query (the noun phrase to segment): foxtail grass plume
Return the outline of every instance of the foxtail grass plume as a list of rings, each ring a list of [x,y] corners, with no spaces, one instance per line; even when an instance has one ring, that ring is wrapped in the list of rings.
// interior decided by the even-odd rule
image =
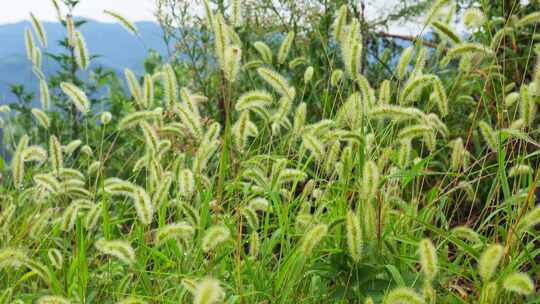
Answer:
[[[354,80],[361,71],[362,56],[363,48],[363,44],[360,32],[360,25],[358,19],[355,18],[347,28],[347,33],[345,34],[341,43],[341,48],[343,60],[344,62],[345,70],[349,76],[349,78]]]
[[[146,225],[150,225],[152,222],[154,212],[154,208],[149,195],[147,193],[142,187],[136,187],[131,195],[133,199],[135,208],[139,219],[142,224]]]
[[[42,79],[40,79],[39,84],[40,94],[40,98],[42,110],[46,111],[49,110],[50,101],[50,97],[49,88],[46,81]]]
[[[441,62],[441,66],[446,66],[452,59],[470,54],[481,54],[487,56],[493,55],[493,51],[482,44],[478,43],[468,42],[458,43],[447,51],[446,55]]]
[[[261,78],[267,82],[273,89],[281,95],[289,97],[292,101],[293,97],[291,95],[291,88],[287,80],[283,76],[276,72],[267,68],[262,67],[257,69],[257,71]]]
[[[450,168],[455,171],[458,171],[462,169],[465,162],[464,159],[466,156],[466,152],[463,141],[461,138],[457,138],[457,139],[451,142],[452,150],[450,161]]]
[[[232,25],[236,27],[240,27],[242,26],[244,21],[243,18],[243,5],[241,0],[232,0],[231,3],[231,19]]]
[[[145,111],[139,111],[128,114],[123,117],[118,124],[118,130],[125,130],[139,125],[142,121],[146,121],[155,120],[161,117],[161,113],[155,110],[150,111],[149,110]]]
[[[28,256],[26,254],[22,249],[18,249],[9,247],[4,247],[6,248],[0,249],[0,270],[10,267],[13,268],[19,268],[28,260]]]
[[[508,177],[516,177],[522,175],[528,175],[533,173],[533,169],[529,166],[524,164],[519,164],[512,167],[508,170]]]
[[[252,231],[256,231],[259,227],[259,219],[255,210],[249,207],[244,207],[246,208],[242,208],[241,215],[245,218],[247,223],[249,227]]]
[[[36,47],[35,44],[32,32],[28,27],[25,31],[25,37],[26,51],[27,59],[33,61]]]
[[[65,146],[64,145],[63,150],[67,156],[70,156],[75,150],[81,146],[82,142],[82,141],[77,139],[72,141]]]
[[[103,208],[103,204],[101,203],[100,203],[92,205],[89,210],[86,212],[84,220],[84,227],[85,227],[87,231],[91,231],[95,229],[102,214]]]
[[[255,49],[256,49],[264,63],[269,64],[271,65],[273,61],[273,55],[271,50],[269,46],[265,43],[261,41],[256,41],[253,45]]]
[[[311,66],[310,66],[305,70],[304,75],[304,84],[308,84],[312,80],[314,72],[314,68]]]
[[[531,96],[530,87],[526,85],[522,85],[520,89],[520,93],[519,108],[520,117],[524,122],[527,127],[531,127],[533,123],[537,113],[537,106],[535,101],[533,97]]]
[[[284,64],[290,52],[290,50],[294,41],[295,35],[295,33],[291,31],[287,35],[282,42],[278,51],[277,58],[277,62],[280,64]]]
[[[110,123],[112,119],[112,114],[110,112],[106,111],[100,115],[100,120],[104,126]]]
[[[443,84],[441,80],[437,77],[438,78],[434,78],[433,85],[433,95],[432,95],[435,101],[439,111],[441,117],[446,117],[444,116],[448,115],[449,109],[448,101],[446,91]]]
[[[346,222],[347,242],[350,254],[354,262],[357,263],[361,259],[362,249],[362,233],[359,220],[357,214],[350,210],[349,210],[346,217]]]
[[[224,55],[224,60],[222,68],[224,73],[225,78],[231,83],[236,81],[240,70],[242,52],[240,47],[233,45],[226,47]]]
[[[499,143],[498,135],[497,134],[488,123],[484,121],[480,121],[478,124],[479,129],[481,134],[486,142],[488,146],[492,151],[496,152],[498,151]]]
[[[195,287],[194,294],[193,304],[214,304],[221,303],[225,295],[223,290],[220,285],[220,282],[212,278],[206,278],[201,281],[197,283]]]
[[[323,143],[313,134],[307,133],[309,134],[305,134],[302,138],[302,143],[305,148],[310,151],[315,160],[319,162],[323,161],[326,154],[326,149]]]
[[[391,291],[384,297],[383,304],[425,304],[424,299],[418,295],[415,291],[409,288],[403,287],[399,287]]]
[[[214,251],[218,246],[226,241],[230,238],[230,233],[229,229],[225,226],[221,225],[217,225],[211,227],[206,230],[202,239],[201,246],[204,252]]]
[[[412,58],[413,53],[415,49],[411,46],[402,51],[400,58],[396,67],[396,71],[397,79],[400,80],[404,79],[406,72],[407,74],[407,69]]]
[[[425,24],[430,24],[439,14],[443,7],[447,5],[452,1],[450,0],[436,0],[430,8],[425,20]]]
[[[432,281],[438,273],[438,264],[436,250],[432,242],[428,239],[424,239],[419,242],[420,263],[425,276],[427,281]]]
[[[427,134],[432,134],[434,129],[430,126],[422,124],[415,124],[417,125],[413,125],[405,127],[398,133],[398,137],[404,140],[406,139],[410,139],[411,140],[415,138],[423,136]]]
[[[519,294],[525,296],[533,294],[535,291],[534,283],[528,275],[524,273],[513,273],[504,278],[503,286],[505,290]]]
[[[460,36],[459,38],[459,34],[454,31],[447,23],[439,21],[433,21],[431,25],[439,35],[439,36],[443,38],[443,40],[449,41],[452,43],[458,44],[462,42]]]
[[[153,205],[157,208],[163,204],[167,201],[168,201],[169,193],[173,181],[173,177],[171,173],[167,173],[158,184],[156,189],[152,196],[152,201]]]
[[[304,257],[309,257],[312,255],[313,251],[327,233],[328,231],[328,226],[324,224],[318,224],[313,227],[308,231],[305,234],[301,242],[300,247],[300,251]]]
[[[500,244],[495,244],[488,247],[482,254],[478,263],[478,269],[480,276],[485,283],[488,283],[496,273],[496,270],[503,256],[503,248]]]
[[[455,237],[466,240],[473,243],[477,244],[482,242],[477,232],[470,228],[465,226],[459,226],[452,229],[451,232]]]
[[[178,104],[175,108],[175,112],[177,113],[180,119],[183,123],[185,128],[187,129],[194,139],[199,140],[203,138],[203,132],[200,119],[197,114],[190,110],[188,106],[184,104]]]
[[[418,91],[431,84],[436,78],[436,76],[431,74],[425,74],[416,77],[412,79],[408,80],[405,86],[401,92],[399,99],[399,103],[402,105],[408,103],[414,94],[413,93]]]
[[[324,159],[324,169],[328,175],[333,173],[335,169],[335,165],[338,161],[339,156],[341,151],[341,144],[339,140],[335,140],[333,144],[331,144],[329,148],[325,158]]]
[[[179,193],[183,198],[189,199],[194,195],[195,189],[195,180],[194,175],[192,171],[188,169],[184,169],[179,172],[178,178],[179,192]]]
[[[60,192],[61,186],[60,182],[53,176],[50,174],[35,174],[33,178],[34,182],[43,189],[50,192],[51,193],[55,194]]]
[[[177,81],[174,69],[171,65],[167,64],[163,69],[163,83],[165,99],[165,104],[167,109],[172,109],[173,105],[177,104],[178,98],[178,88]]]
[[[95,246],[98,251],[104,254],[113,256],[117,258],[124,263],[130,265],[134,263],[136,259],[135,252],[129,243],[125,241],[121,240],[110,240],[100,239],[95,242]]]
[[[248,205],[249,207],[250,208],[256,211],[267,211],[269,208],[270,204],[268,200],[264,198],[260,197],[258,197],[251,200],[250,201]]]
[[[47,251],[47,255],[52,266],[57,269],[62,269],[63,263],[63,256],[59,249],[52,248]]]
[[[273,102],[273,98],[271,94],[266,91],[260,90],[253,90],[255,91],[250,91],[243,94],[239,97],[235,104],[235,109],[240,112],[242,111],[254,109],[259,108],[263,108],[269,106]]]
[[[135,24],[134,24],[120,14],[116,12],[108,10],[104,10],[103,13],[110,16],[120,23],[127,31],[134,35],[138,35],[138,30]]]
[[[306,58],[302,56],[298,57],[297,57],[291,60],[290,59],[289,65],[289,69],[293,70],[300,66],[305,65],[309,64],[308,63]]]
[[[194,234],[195,230],[190,224],[184,222],[169,224],[160,228],[156,231],[154,240],[156,244],[161,244],[167,241],[172,239],[181,240],[190,240]]]
[[[214,21],[214,15],[210,7],[210,5],[209,0],[202,0],[203,4],[206,18],[206,26],[210,29],[212,28]]]
[[[76,44],[75,26],[73,18],[73,16],[69,14],[70,15],[66,16],[65,22],[66,26],[68,43],[71,48],[75,48]]]
[[[41,45],[43,48],[47,48],[47,37],[46,32],[42,24],[36,17],[33,13],[30,13],[30,16],[33,27],[36,34],[39,40]]]
[[[43,148],[39,146],[28,146],[23,152],[23,161],[26,162],[37,161],[35,162],[41,163],[45,162],[47,159],[47,151]]]
[[[363,103],[367,104],[370,107],[374,106],[376,102],[375,92],[374,90],[365,76],[361,74],[357,74],[356,81],[358,85],[363,99]]]
[[[78,65],[81,70],[87,70],[90,63],[90,59],[84,38],[81,32],[77,31],[75,33],[75,55],[76,61]]]
[[[522,27],[536,23],[538,23],[540,20],[540,12],[534,12],[525,16],[520,19],[515,23],[515,27],[519,28]]]
[[[38,122],[44,129],[48,129],[50,125],[50,121],[46,113],[45,113],[39,109],[35,108],[34,107],[31,111],[31,112],[34,117]]]
[[[151,75],[146,75],[144,76],[143,87],[143,93],[142,104],[144,108],[149,108],[154,102],[154,81]]]
[[[330,82],[333,87],[337,87],[341,81],[343,77],[343,71],[339,69],[337,69],[333,71],[331,75],[331,80]]]
[[[140,84],[135,75],[131,70],[126,68],[124,72],[130,92],[136,103],[141,104],[142,102],[142,90]]]
[[[374,107],[370,109],[369,114],[370,119],[390,119],[393,121],[414,120],[418,120],[425,115],[424,113],[418,109],[414,107],[407,107],[395,105],[383,104]]]
[[[230,42],[230,38],[229,34],[227,30],[228,26],[220,12],[214,16],[213,26],[214,42],[215,54],[218,60],[220,67],[224,67],[225,57],[225,49],[229,46]]]
[[[480,27],[486,22],[486,18],[483,12],[478,8],[473,8],[466,9],[463,14],[463,21],[466,27],[470,28],[471,29],[475,29]]]
[[[391,99],[391,84],[389,80],[384,80],[381,84],[379,90],[378,106],[379,105],[387,105],[390,103]]]
[[[380,174],[376,162],[369,160],[364,165],[361,183],[361,187],[362,199],[368,201],[372,199],[376,196],[379,185]]]
[[[345,30],[347,19],[347,14],[348,10],[346,5],[342,5],[338,11],[337,15],[333,23],[332,28],[332,36],[335,41],[342,41],[343,37],[345,34]]]
[[[61,170],[63,167],[63,156],[62,152],[61,145],[58,139],[55,135],[52,135],[49,140],[49,153],[51,166],[53,170],[57,176],[59,175]]]
[[[85,92],[73,84],[66,82],[61,82],[60,86],[62,90],[70,99],[79,112],[85,114],[89,112],[90,108],[90,103]]]

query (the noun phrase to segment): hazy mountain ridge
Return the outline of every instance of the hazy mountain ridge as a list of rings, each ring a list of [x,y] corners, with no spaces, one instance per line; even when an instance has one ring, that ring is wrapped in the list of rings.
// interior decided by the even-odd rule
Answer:
[[[158,24],[151,22],[136,22],[140,35],[140,39],[127,32],[121,25],[113,23],[106,23],[89,20],[80,29],[85,38],[88,49],[91,55],[100,55],[99,58],[94,59],[93,64],[97,64],[120,71],[127,67],[140,72],[143,67],[143,62],[147,55],[149,49],[154,49],[161,53],[167,52],[161,36],[161,31]],[[24,34],[25,29],[31,27],[30,22],[25,21],[16,23],[0,25],[0,103],[9,102],[14,97],[9,91],[9,85],[16,83],[23,84],[32,91],[36,89],[36,79],[32,72],[31,64],[26,57]],[[56,42],[65,36],[65,29],[60,23],[44,22],[44,27],[47,33],[49,48],[43,51],[54,53],[61,51],[61,49]],[[57,68],[52,60],[43,56],[43,69],[46,74],[52,72]]]

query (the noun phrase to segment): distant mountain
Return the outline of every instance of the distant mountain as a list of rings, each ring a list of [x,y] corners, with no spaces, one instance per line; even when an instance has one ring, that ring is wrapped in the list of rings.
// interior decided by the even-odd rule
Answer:
[[[158,24],[151,22],[140,22],[136,23],[140,33],[140,39],[132,35],[118,24],[105,23],[89,20],[80,29],[85,38],[88,50],[93,55],[100,55],[99,58],[94,59],[93,64],[99,64],[120,72],[126,67],[140,72],[143,68],[143,64],[149,49],[153,49],[164,55],[166,50],[161,34],[161,30]],[[31,64],[26,58],[24,35],[25,29],[32,26],[28,21],[11,24],[0,24],[0,104],[10,102],[14,96],[9,91],[9,84],[17,83],[23,84],[30,89],[35,90],[37,86],[36,78],[32,72]],[[44,22],[44,27],[47,33],[49,47],[46,52],[56,53],[61,50],[56,42],[65,36],[65,29],[60,23]],[[55,70],[54,62],[44,55],[43,60],[43,69],[46,74]]]

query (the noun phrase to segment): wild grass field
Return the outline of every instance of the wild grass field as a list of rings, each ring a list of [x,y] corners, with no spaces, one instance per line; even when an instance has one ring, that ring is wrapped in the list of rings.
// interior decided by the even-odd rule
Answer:
[[[534,1],[423,1],[420,25],[431,35],[412,37],[407,45],[384,44],[367,25],[355,1],[303,1],[309,4],[324,3],[324,15],[318,21],[294,19],[293,23],[264,26],[256,6],[269,1],[201,1],[205,16],[193,17],[180,0],[157,0],[159,21],[167,43],[176,43],[169,59],[150,51],[143,74],[127,69],[121,76],[91,63],[96,58],[79,30],[86,21],[76,16],[78,1],[50,1],[67,33],[62,41],[49,41],[36,11],[31,14],[32,27],[25,32],[28,64],[32,65],[40,90],[33,95],[18,87],[16,103],[0,106],[6,155],[0,167],[0,303],[376,303],[393,304],[446,303],[540,303],[536,290],[540,279],[539,198],[539,143],[537,108],[540,101],[540,47],[536,30],[540,17],[540,5]],[[137,27],[118,12],[104,11],[139,39]],[[48,75],[40,70],[43,58],[56,61],[61,69]],[[46,50],[51,43],[59,43],[66,52],[52,54]],[[192,28],[180,28],[177,20],[190,17]],[[457,17],[463,28],[454,27]]]

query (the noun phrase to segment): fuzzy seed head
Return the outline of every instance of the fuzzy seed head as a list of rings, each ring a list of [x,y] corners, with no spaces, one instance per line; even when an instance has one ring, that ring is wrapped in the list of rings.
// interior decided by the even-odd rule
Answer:
[[[278,63],[280,64],[284,64],[288,56],[295,37],[295,33],[291,31],[287,35],[283,41],[278,51],[277,58]]]
[[[386,295],[383,301],[383,304],[425,304],[424,300],[413,290],[409,288],[404,287],[400,287],[392,290],[391,292]]]
[[[58,139],[55,135],[50,136],[49,145],[49,151],[50,161],[52,168],[56,175],[59,175],[61,170],[63,167],[63,157],[61,145]]]
[[[514,273],[509,275],[505,278],[503,282],[503,286],[505,290],[519,294],[525,296],[533,294],[535,290],[534,284],[532,280],[527,274],[523,273]]]
[[[106,111],[107,112],[103,112],[100,116],[100,121],[101,119],[102,124],[106,125],[110,123],[112,119],[112,114],[110,112]]]
[[[357,214],[351,210],[347,213],[346,220],[347,242],[350,254],[352,258],[355,263],[359,262],[362,252],[362,233],[359,220]]]
[[[85,92],[73,84],[66,82],[61,82],[60,86],[63,92],[69,97],[71,101],[77,109],[79,111],[84,115],[90,110],[90,103]]]
[[[98,251],[104,254],[113,256],[117,258],[124,263],[130,265],[134,263],[136,258],[135,252],[129,243],[125,241],[121,240],[106,240],[102,238],[95,242],[95,246]]]
[[[309,230],[304,236],[300,245],[300,250],[302,254],[306,257],[310,257],[313,251],[327,233],[328,231],[328,226],[324,224],[318,224]]]
[[[221,225],[217,225],[209,228],[205,232],[203,237],[201,246],[204,252],[214,251],[218,246],[226,241],[230,238],[230,233],[229,229],[225,226]]]
[[[497,268],[503,256],[503,251],[504,251],[502,246],[498,244],[494,244],[487,248],[482,254],[478,263],[478,269],[480,276],[485,283],[489,282],[495,274]]]
[[[419,242],[420,263],[421,261],[422,270],[428,281],[432,281],[438,273],[438,266],[436,250],[432,242],[428,239],[424,239]]]
[[[104,10],[103,13],[110,16],[120,23],[127,31],[134,35],[138,35],[138,30],[135,24],[134,24],[120,14],[116,12],[108,10]]]
[[[76,61],[78,65],[81,70],[87,70],[90,63],[90,59],[86,45],[86,43],[82,34],[78,31],[76,31],[75,34],[75,55]]]
[[[224,292],[220,286],[220,282],[212,278],[204,278],[201,282],[197,283],[195,287],[194,294],[193,304],[216,304],[221,302],[224,297]]]
[[[406,72],[407,74],[407,69],[412,58],[413,53],[415,49],[411,46],[407,48],[401,53],[401,55],[399,61],[396,68],[396,75],[398,79],[399,80],[400,80],[404,79]]]
[[[480,9],[476,8],[468,8],[463,14],[463,19],[465,26],[471,29],[476,29],[480,27],[486,22],[486,18],[484,14]]]
[[[164,226],[160,228],[156,231],[154,240],[157,245],[162,244],[168,240],[174,239],[179,240],[190,240],[195,232],[195,229],[190,224],[183,222],[179,223],[175,223]]]

